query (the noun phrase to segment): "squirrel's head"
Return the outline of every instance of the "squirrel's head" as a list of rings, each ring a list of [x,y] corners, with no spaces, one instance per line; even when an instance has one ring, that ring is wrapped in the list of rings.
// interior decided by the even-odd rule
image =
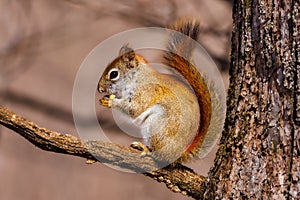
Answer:
[[[148,64],[147,63],[147,61],[141,56],[135,53],[135,51],[127,45],[126,45],[121,48],[119,52],[119,56],[107,66],[100,79],[98,84],[98,88],[97,88],[100,93],[111,94],[115,91],[113,91],[113,86],[118,82],[126,77],[130,71],[140,66]]]

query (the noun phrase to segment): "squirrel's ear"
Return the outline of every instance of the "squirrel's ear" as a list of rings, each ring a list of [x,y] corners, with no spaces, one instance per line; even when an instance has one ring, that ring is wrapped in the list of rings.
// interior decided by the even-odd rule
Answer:
[[[129,59],[130,60],[132,60],[134,58],[135,54],[134,50],[128,46],[128,44],[127,44],[123,46],[122,46],[119,52],[119,56],[123,56]]]
[[[122,46],[120,50],[119,51],[119,56],[129,53],[132,53],[130,52],[134,53],[134,50],[130,47],[129,46],[127,43],[126,45]]]

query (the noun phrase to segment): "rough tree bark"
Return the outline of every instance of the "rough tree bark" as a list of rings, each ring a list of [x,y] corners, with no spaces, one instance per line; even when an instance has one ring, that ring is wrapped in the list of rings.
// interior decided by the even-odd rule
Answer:
[[[299,1],[293,0],[280,1],[276,0],[243,0],[234,2],[232,47],[230,88],[228,93],[227,118],[214,166],[207,177],[199,176],[191,170],[181,165],[173,166],[145,174],[156,180],[165,183],[172,191],[186,194],[196,199],[300,199],[300,151],[299,147],[300,141],[300,86],[299,82],[300,76],[299,54],[300,50],[299,31]],[[28,140],[42,149],[56,152],[69,154],[95,160],[95,154],[101,161],[138,171],[155,167],[155,163],[149,158],[140,156],[139,152],[129,148],[97,141],[92,141],[85,144],[77,138],[69,135],[63,135],[46,129],[40,128],[35,124],[5,109],[0,107],[0,124],[12,129]]]
[[[209,174],[214,180],[210,186],[212,192],[210,198],[241,199],[300,199],[300,158],[299,154],[300,124],[300,90],[299,83],[300,73],[299,58],[300,52],[299,29],[299,1],[293,0],[262,0],[235,1],[233,12],[233,26],[230,80],[230,85],[225,130],[221,140],[221,145],[216,158],[214,167]]]

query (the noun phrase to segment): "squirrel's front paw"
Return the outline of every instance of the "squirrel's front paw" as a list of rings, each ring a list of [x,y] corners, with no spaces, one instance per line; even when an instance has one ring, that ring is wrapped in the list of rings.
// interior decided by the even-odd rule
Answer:
[[[98,101],[100,101],[100,105],[105,106],[109,108],[111,108],[111,100],[115,98],[115,95],[111,94],[112,95],[107,95],[103,98]]]
[[[149,155],[151,151],[147,146],[140,142],[135,142],[131,143],[130,147],[140,151],[142,152],[142,156]]]

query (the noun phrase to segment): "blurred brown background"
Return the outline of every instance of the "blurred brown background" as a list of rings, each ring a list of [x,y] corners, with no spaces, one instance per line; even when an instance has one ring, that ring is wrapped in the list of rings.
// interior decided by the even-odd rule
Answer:
[[[200,17],[202,24],[200,35],[200,42],[207,50],[223,73],[225,85],[229,84],[227,75],[230,46],[230,36],[232,23],[231,16],[231,1],[211,0],[189,0],[185,1],[177,0],[162,1],[138,0],[134,1],[82,0],[0,0],[0,104],[36,122],[41,126],[63,133],[68,133],[77,136],[72,117],[72,92],[73,84],[77,71],[87,54],[99,43],[112,35],[132,28],[150,26],[158,26],[163,27],[180,17],[187,16]],[[141,175],[117,171],[99,163],[87,166],[84,159],[42,151],[8,129],[0,127],[0,200],[65,199],[79,200],[84,199],[94,200],[99,199],[189,199],[179,194],[172,193],[163,185]],[[188,165],[204,176],[213,162],[214,151],[204,159]],[[116,131],[112,137],[117,139],[120,133]],[[103,124],[109,129],[115,130],[109,124]]]

